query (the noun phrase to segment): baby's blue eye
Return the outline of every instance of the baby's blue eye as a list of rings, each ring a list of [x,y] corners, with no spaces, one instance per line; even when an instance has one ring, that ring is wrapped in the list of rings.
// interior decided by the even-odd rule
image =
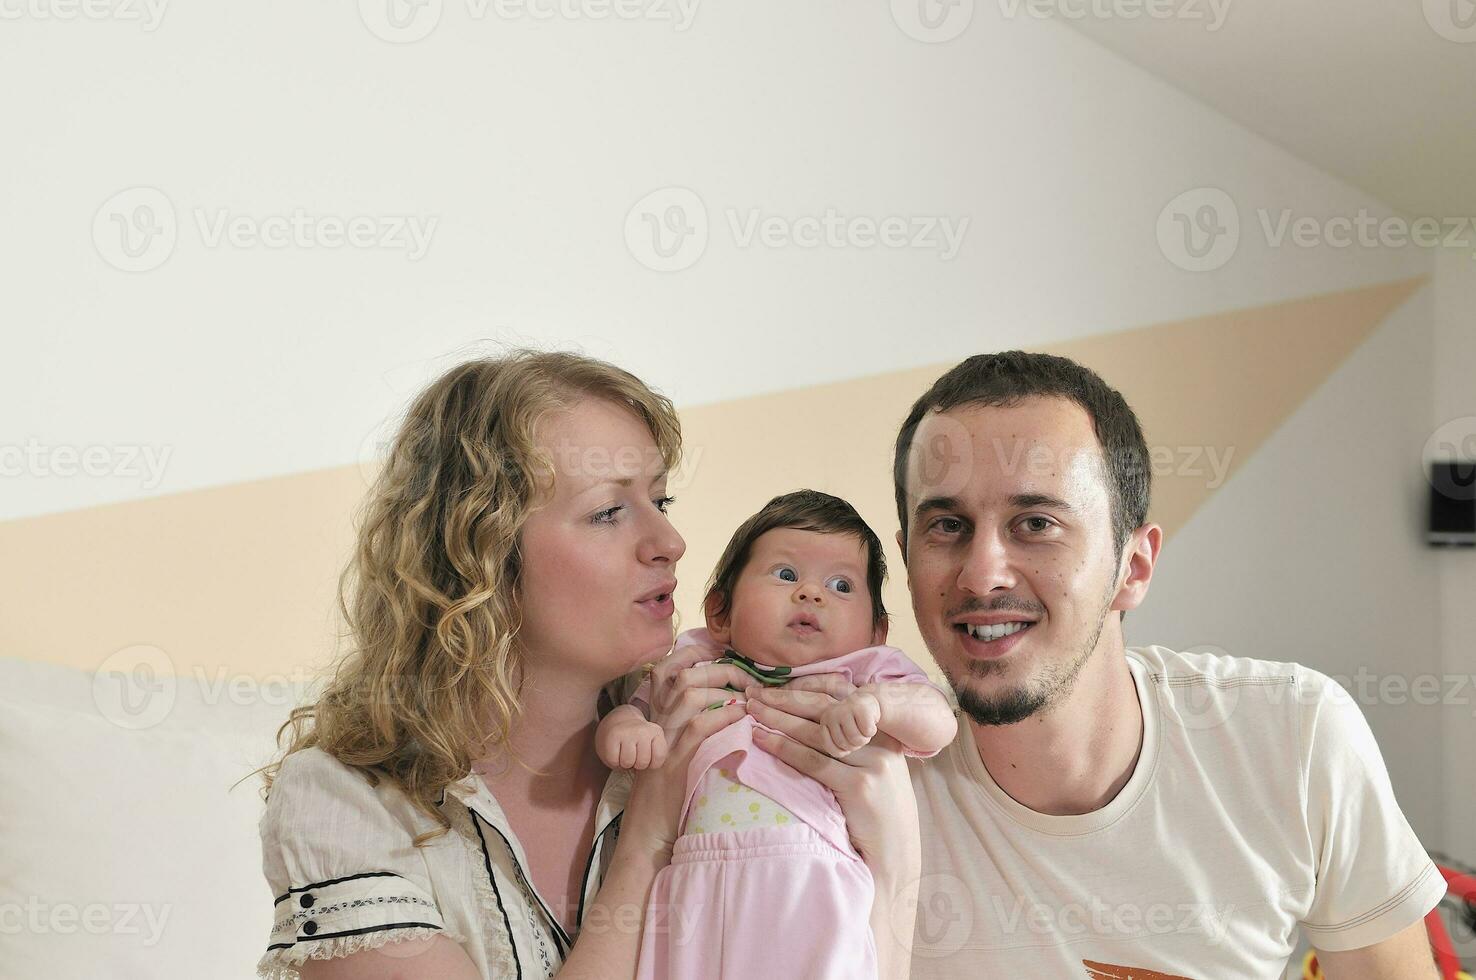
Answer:
[[[842,576],[834,576],[827,584],[838,592],[844,594],[852,593],[853,587],[850,581],[846,578]]]
[[[782,566],[774,571],[782,580],[792,582],[797,581],[797,575],[793,569],[787,566]]]

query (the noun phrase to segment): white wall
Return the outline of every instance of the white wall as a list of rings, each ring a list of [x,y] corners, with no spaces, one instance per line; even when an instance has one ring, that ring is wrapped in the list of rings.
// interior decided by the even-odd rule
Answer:
[[[615,359],[688,404],[945,360],[989,347],[1026,345],[1397,278],[1426,266],[1417,252],[1266,247],[1254,210],[1323,215],[1388,210],[1054,22],[1004,17],[998,4],[960,5],[974,20],[948,43],[925,43],[902,29],[907,3],[833,6],[764,1],[698,4],[686,31],[666,20],[475,18],[476,0],[446,0],[436,30],[415,43],[388,43],[371,32],[354,3],[174,4],[167,2],[155,30],[119,20],[65,22],[23,13],[0,33],[0,130],[6,137],[0,205],[6,358],[0,359],[0,444],[167,452],[160,479],[114,472],[86,479],[31,465],[5,481],[0,520],[351,462],[380,421],[453,352],[485,336],[574,344]],[[916,249],[739,247],[726,217],[822,215],[828,207],[846,216],[941,216],[970,223],[956,258]],[[400,250],[207,246],[196,219],[263,219],[301,209],[313,217],[436,218],[427,254],[413,262]],[[1187,273],[1164,258],[1155,233],[1161,210],[1180,193],[1206,185],[1227,190],[1242,218],[1240,250],[1216,272]],[[623,240],[627,213],[650,192],[673,185],[696,191],[711,222],[706,254],[685,271],[658,273],[637,262]],[[114,195],[137,186],[162,191],[178,227],[172,255],[152,271],[122,272],[102,257],[119,242]],[[101,209],[101,248],[91,232]]]
[[[1431,298],[1425,289],[1395,312],[1190,520],[1163,550],[1146,604],[1124,623],[1129,643],[1160,643],[1177,648],[1217,648],[1233,655],[1303,663],[1341,680],[1358,701],[1380,744],[1399,801],[1416,832],[1432,848],[1444,841],[1440,711],[1397,695],[1399,680],[1441,673],[1437,568],[1423,542],[1425,492],[1418,468],[1419,450],[1429,433],[1427,388],[1431,355]]]
[[[1448,850],[1465,861],[1476,865],[1476,787],[1471,760],[1476,741],[1476,550],[1432,551],[1431,560],[1438,573],[1442,664],[1451,690],[1460,683],[1462,694],[1443,707],[1447,786],[1445,798]],[[1467,250],[1444,250],[1437,258],[1434,282],[1434,441],[1444,446],[1461,446],[1465,459],[1476,459],[1476,264]]]

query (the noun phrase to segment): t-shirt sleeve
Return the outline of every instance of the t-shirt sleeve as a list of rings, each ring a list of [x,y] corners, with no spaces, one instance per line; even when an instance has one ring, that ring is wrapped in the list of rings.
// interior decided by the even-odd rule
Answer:
[[[1313,899],[1302,925],[1313,948],[1331,952],[1371,946],[1420,921],[1444,896],[1445,883],[1398,806],[1379,747],[1358,705],[1343,687],[1315,670],[1297,669],[1301,709],[1301,758],[1308,835],[1317,872]]]
[[[435,900],[424,859],[413,845],[413,835],[386,807],[365,776],[317,748],[287,755],[274,781],[259,827],[263,853],[263,868],[274,902],[273,924],[265,953],[258,964],[259,976],[273,980],[294,980],[304,960],[341,957],[390,942],[449,933]]]

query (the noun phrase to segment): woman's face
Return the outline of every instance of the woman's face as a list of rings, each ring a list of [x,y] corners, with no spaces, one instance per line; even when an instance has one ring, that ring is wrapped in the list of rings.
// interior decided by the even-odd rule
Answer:
[[[522,533],[522,642],[534,671],[553,668],[600,686],[666,654],[673,641],[675,567],[686,546],[666,515],[666,471],[660,452],[646,425],[630,410],[604,399],[586,398],[568,410],[546,417],[538,433],[538,444],[551,456],[556,473],[553,497],[529,515]]]

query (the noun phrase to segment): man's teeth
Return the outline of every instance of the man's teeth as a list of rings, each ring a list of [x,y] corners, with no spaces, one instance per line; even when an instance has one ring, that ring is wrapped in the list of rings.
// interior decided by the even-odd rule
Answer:
[[[1013,622],[1004,624],[988,625],[967,625],[966,627],[972,636],[986,642],[997,640],[1023,630],[1031,624],[1027,622]]]

